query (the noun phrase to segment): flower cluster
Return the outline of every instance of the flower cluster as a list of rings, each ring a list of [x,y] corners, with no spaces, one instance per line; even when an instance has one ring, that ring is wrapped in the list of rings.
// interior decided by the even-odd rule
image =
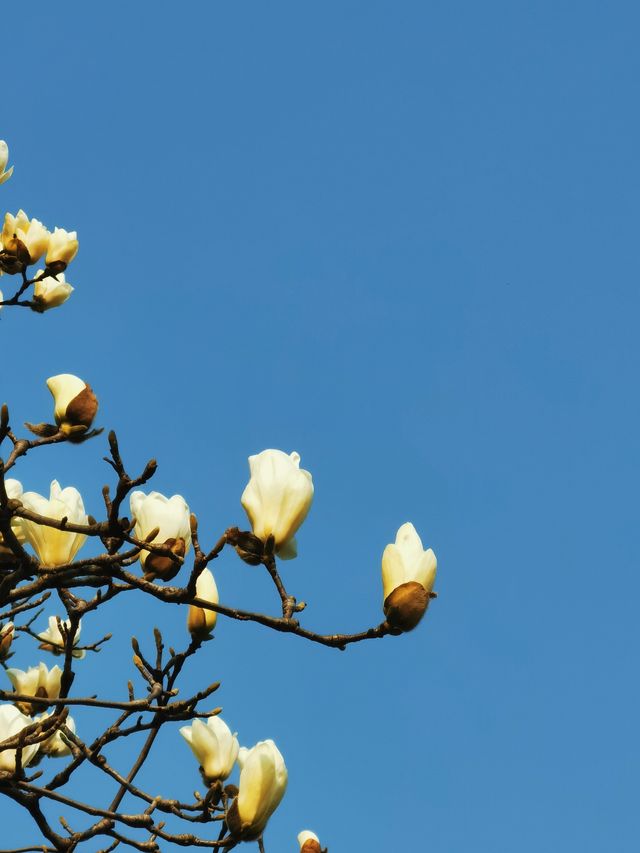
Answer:
[[[44,268],[38,269],[29,283],[34,286],[30,307],[37,312],[42,312],[61,305],[68,299],[74,289],[65,279],[64,271],[78,253],[79,243],[76,232],[57,227],[51,231],[36,218],[30,218],[22,209],[16,214],[6,213],[0,237],[0,276],[4,273],[11,275],[22,274],[26,281],[26,269],[44,258]],[[0,140],[0,185],[8,180],[13,172],[13,167],[7,169],[9,154],[8,146],[4,140]],[[0,306],[3,299],[0,291]]]
[[[240,840],[253,840],[262,835],[269,819],[280,803],[286,790],[288,775],[284,760],[273,740],[261,741],[251,748],[240,747],[237,737],[220,717],[212,716],[205,723],[200,720],[194,720],[193,725],[180,728],[180,733],[187,742],[199,763],[204,781],[211,786],[224,781],[228,778],[237,762],[240,772],[238,790],[227,816],[227,823],[234,837]]]

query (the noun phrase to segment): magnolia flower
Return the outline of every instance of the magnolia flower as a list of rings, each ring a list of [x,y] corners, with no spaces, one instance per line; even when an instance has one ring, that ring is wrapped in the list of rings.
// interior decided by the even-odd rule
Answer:
[[[0,629],[0,662],[8,658],[14,635],[14,623],[10,621],[6,623]]]
[[[0,743],[16,736],[25,728],[33,724],[33,720],[11,704],[1,704],[0,709]],[[16,749],[7,749],[0,752],[0,771],[14,772],[16,767]],[[34,759],[39,749],[38,743],[22,747],[21,763],[24,768]]]
[[[4,225],[2,233],[2,242],[5,251],[17,257],[19,261],[25,265],[33,264],[47,251],[50,234],[44,225],[35,218],[30,221],[25,211],[21,209],[15,217],[8,212],[5,216]]]
[[[87,538],[85,534],[59,530],[27,519],[22,519],[22,526],[26,540],[33,548],[42,564],[48,567],[56,567],[71,562]],[[49,500],[34,492],[25,492],[22,497],[24,507],[42,516],[58,520],[66,518],[68,522],[81,525],[88,525],[88,518],[85,512],[82,498],[78,490],[73,487],[62,488],[55,479],[51,484]]]
[[[58,617],[50,616],[48,622],[48,627],[44,632],[37,635],[41,642],[39,648],[50,652],[56,655],[61,655],[65,653],[65,640],[59,626]],[[81,630],[81,620],[78,624],[73,641],[74,650],[72,652],[72,656],[77,659],[83,659],[86,654],[86,650],[76,650],[75,647],[79,641]],[[70,620],[65,620],[60,623],[68,630],[71,625]]]
[[[408,632],[417,626],[428,606],[436,575],[437,561],[432,549],[424,550],[419,536],[411,523],[405,523],[398,530],[395,543],[386,546],[382,559],[383,601],[384,612],[388,622],[395,628]]]
[[[300,848],[300,853],[321,853],[321,848],[318,836],[314,833],[306,829],[298,834],[297,838]]]
[[[76,231],[68,232],[64,229],[56,227],[50,236],[45,261],[47,269],[56,272],[62,272],[75,257],[78,251],[79,245]]]
[[[257,743],[252,749],[240,748],[238,755],[238,762],[241,768],[238,795],[229,812],[228,825],[234,837],[246,840],[256,840],[262,833],[270,817],[283,798],[287,786],[288,774],[283,758],[272,739]]]
[[[201,766],[204,778],[209,783],[219,780],[225,780],[231,773],[239,752],[239,745],[237,737],[219,716],[208,717],[206,723],[196,718],[191,726],[185,726],[180,729],[180,733],[187,742]]]
[[[58,307],[67,301],[74,289],[73,286],[65,281],[64,273],[60,273],[55,276],[48,276],[36,281],[34,286],[33,299],[39,311],[43,312],[52,308]],[[35,277],[37,279],[43,274],[44,270],[38,270]]]
[[[50,757],[65,757],[71,755],[72,752],[60,729],[56,729],[53,735],[40,744],[40,749],[43,754]],[[67,716],[63,724],[71,733],[76,734],[76,729],[75,722],[71,716]],[[49,711],[37,716],[37,721],[41,722],[49,718],[53,713],[53,711]]]
[[[54,399],[54,417],[62,432],[69,434],[86,431],[92,424],[98,409],[98,401],[91,387],[78,377],[71,374],[60,374],[47,379],[47,385]]]
[[[13,172],[13,166],[8,169],[6,169],[9,157],[9,151],[7,143],[3,140],[0,140],[0,184],[2,184],[10,178]]]
[[[57,699],[60,693],[62,670],[58,665],[49,670],[44,663],[40,662],[38,666],[32,667],[25,671],[7,667],[6,673],[12,684],[16,693],[21,695],[53,700]],[[26,713],[33,713],[37,710],[41,710],[43,706],[39,703],[17,702],[18,707]]]
[[[7,495],[10,500],[22,500],[23,492],[23,485],[17,480],[9,477],[5,482],[5,488]],[[22,519],[14,515],[11,520],[11,530],[21,544],[26,542],[22,525]],[[0,532],[0,542],[2,544],[3,538]]]
[[[146,496],[141,490],[131,493],[130,502],[131,515],[135,518],[135,527],[134,534],[138,540],[146,541],[156,527],[159,531],[150,541],[155,544],[167,546],[176,556],[183,557],[188,552],[191,542],[190,513],[188,505],[181,495],[173,495],[170,499],[155,491]],[[145,571],[145,577],[150,580],[157,576],[165,580],[170,580],[179,572],[180,564],[173,561],[168,557],[141,550],[140,561]]]
[[[308,514],[312,502],[314,490],[311,473],[300,468],[300,456],[296,451],[289,455],[279,450],[270,449],[249,457],[250,479],[241,498],[241,502],[249,518],[254,534],[264,542],[270,537],[274,537],[276,551],[282,559],[290,559],[297,555],[295,534]]]
[[[194,636],[207,637],[215,626],[217,618],[216,612],[190,604],[187,619],[187,626],[190,633]],[[204,601],[214,604],[218,604],[219,600],[218,590],[213,575],[209,569],[205,568],[198,577],[196,581],[196,590],[195,597]]]

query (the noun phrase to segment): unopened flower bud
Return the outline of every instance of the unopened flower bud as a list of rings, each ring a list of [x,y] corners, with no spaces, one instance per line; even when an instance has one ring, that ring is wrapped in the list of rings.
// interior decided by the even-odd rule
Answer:
[[[436,576],[437,562],[434,552],[430,549],[424,550],[419,536],[411,523],[405,523],[398,531],[395,543],[386,546],[382,559],[383,599],[383,609],[388,623],[395,629],[402,631],[410,631],[418,625],[428,606]]]
[[[0,661],[6,660],[9,656],[14,634],[14,626],[13,622],[8,622],[0,628]]]
[[[203,638],[208,637],[215,626],[217,618],[217,612],[194,605],[190,605],[187,620],[187,627],[192,636]],[[214,604],[218,604],[219,598],[217,587],[213,575],[209,569],[205,568],[198,577],[196,581],[196,598]]]
[[[319,839],[317,835],[309,830],[305,830],[299,834],[297,838],[300,848],[300,853],[322,853]]]
[[[48,738],[40,744],[40,749],[43,754],[50,757],[66,757],[72,754],[69,743],[59,728]],[[70,732],[75,735],[76,731],[75,723],[72,717],[67,715],[63,722]],[[40,722],[50,718],[54,711],[47,711],[37,717]]]
[[[69,434],[86,431],[92,424],[98,409],[98,401],[90,386],[77,376],[70,374],[62,374],[51,377],[47,380],[47,385],[54,399],[54,417],[62,432]]]

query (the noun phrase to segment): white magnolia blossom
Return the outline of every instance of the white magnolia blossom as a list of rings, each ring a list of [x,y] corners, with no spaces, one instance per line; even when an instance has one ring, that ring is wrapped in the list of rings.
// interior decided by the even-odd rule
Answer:
[[[11,478],[5,479],[5,487],[7,495],[10,500],[22,500],[23,492],[23,486],[18,480]],[[14,516],[11,521],[11,530],[22,545],[25,541],[25,537],[21,518]],[[0,543],[2,543],[2,535],[0,532]]]
[[[300,468],[300,455],[295,451],[289,455],[279,450],[269,449],[249,457],[250,479],[241,497],[241,502],[249,518],[254,534],[264,542],[272,535],[275,540],[276,551],[282,559],[289,559],[298,555],[295,534],[308,514],[313,498],[314,490],[311,473]]]
[[[320,853],[320,844],[318,836],[311,831],[306,830],[299,833],[297,837],[300,849],[300,853]]]
[[[164,544],[179,556],[183,556],[188,552],[191,543],[190,510],[184,498],[178,494],[169,498],[155,491],[146,496],[141,490],[131,493],[130,502],[131,515],[135,518],[134,536],[140,540],[145,540],[154,529],[158,527],[158,532],[151,541],[156,544]],[[177,564],[166,563],[170,559],[159,557],[143,549],[140,555],[141,565],[169,580],[177,571]]]
[[[8,169],[6,168],[8,163],[9,155],[9,151],[7,143],[3,140],[0,140],[0,184],[2,184],[10,178],[13,172],[13,166]]]
[[[49,651],[56,655],[60,655],[64,654],[65,641],[59,626],[57,616],[51,616],[48,620],[48,628],[43,632],[37,635],[41,642],[40,648],[44,650]],[[72,652],[72,656],[77,659],[83,659],[86,654],[86,650],[76,650],[75,647],[79,642],[81,630],[81,619],[77,627],[73,642],[74,649]],[[69,630],[71,624],[69,620],[63,620],[62,625]]]
[[[32,667],[25,671],[12,668],[6,670],[7,675],[14,687],[16,693],[27,696],[37,696],[41,698],[55,699],[59,697],[61,683],[62,669],[56,665],[50,671],[44,663],[40,662],[38,666]]]
[[[26,540],[33,548],[43,565],[49,567],[60,566],[71,562],[87,538],[85,534],[63,531],[28,520],[22,519],[22,526]],[[66,517],[71,524],[88,525],[88,519],[80,493],[73,487],[62,488],[55,479],[51,484],[49,500],[36,492],[25,492],[22,497],[23,505],[28,509],[42,516],[59,520]]]
[[[216,780],[225,780],[230,774],[238,757],[239,743],[236,734],[231,732],[227,724],[218,716],[208,717],[206,722],[196,719],[191,726],[185,726],[180,729],[180,733],[187,742],[199,763],[208,782],[212,782]]]
[[[270,817],[281,801],[286,790],[288,778],[288,772],[281,754],[273,741],[269,739],[258,743],[251,749],[241,748],[238,754],[238,763],[241,768],[238,796],[234,804],[237,808],[238,825],[234,830],[236,835],[248,840],[255,839],[261,835]]]
[[[90,386],[77,376],[70,374],[60,374],[47,379],[47,386],[54,399],[54,419],[63,432],[72,433],[84,431],[90,427],[98,409],[98,401]]]
[[[64,269],[75,257],[78,251],[79,245],[76,231],[69,232],[64,229],[56,227],[50,236],[45,261],[47,267]]]
[[[65,757],[71,755],[72,752],[68,744],[64,739],[60,729],[56,729],[56,731],[46,740],[40,744],[40,749],[43,754],[50,757]],[[75,722],[72,717],[68,715],[63,723],[75,736],[76,730]],[[43,713],[37,717],[37,721],[43,721],[49,718],[53,714],[53,710]]]
[[[410,630],[417,625],[425,611],[435,582],[437,566],[436,557],[432,549],[424,550],[421,540],[412,523],[405,523],[398,530],[395,543],[386,546],[382,559],[383,598],[385,613],[391,624],[404,630]]]
[[[4,225],[1,239],[5,250],[17,256],[25,263],[36,263],[48,249],[50,233],[40,221],[34,218],[30,220],[24,211],[20,210],[16,216],[9,213],[5,215]],[[29,257],[25,258],[21,256],[22,250],[19,243],[26,249]]]
[[[12,704],[1,704],[0,709],[0,742],[7,740],[17,735],[26,727],[33,724],[33,720]],[[15,772],[16,749],[7,749],[0,752],[0,771]],[[21,763],[23,767],[28,766],[35,757],[39,749],[38,743],[22,747]]]
[[[209,634],[215,626],[217,618],[217,612],[190,604],[187,619],[187,628],[192,635],[205,636]],[[195,596],[199,599],[214,604],[218,604],[219,596],[217,586],[213,574],[209,569],[205,568],[197,578]]]
[[[55,277],[51,276],[47,276],[40,280],[36,281],[34,286],[33,299],[37,304],[39,310],[44,311],[61,306],[70,296],[74,289],[72,285],[66,282],[64,273],[58,273]],[[43,274],[44,270],[38,270],[35,276],[36,279]]]

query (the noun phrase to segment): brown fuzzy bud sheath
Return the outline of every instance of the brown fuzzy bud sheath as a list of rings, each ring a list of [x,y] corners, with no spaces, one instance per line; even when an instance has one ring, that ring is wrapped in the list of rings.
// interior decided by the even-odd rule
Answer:
[[[407,632],[413,630],[421,620],[427,608],[430,599],[429,595],[422,585],[414,580],[400,585],[390,593],[384,603],[384,613],[387,620],[392,627]]]
[[[319,842],[314,839],[308,839],[302,846],[299,853],[323,853]]]
[[[65,415],[65,422],[72,426],[80,426],[88,429],[91,425],[98,411],[98,401],[95,394],[89,385],[86,385],[84,389],[68,404]]]
[[[177,575],[181,568],[181,564],[174,562],[170,557],[157,554],[149,553],[145,561],[145,580],[153,580],[157,577],[165,581],[171,580]],[[169,538],[163,543],[153,543],[156,544],[162,544],[171,550],[173,554],[180,557],[184,557],[186,550],[186,544],[184,539],[180,537],[178,538]]]

